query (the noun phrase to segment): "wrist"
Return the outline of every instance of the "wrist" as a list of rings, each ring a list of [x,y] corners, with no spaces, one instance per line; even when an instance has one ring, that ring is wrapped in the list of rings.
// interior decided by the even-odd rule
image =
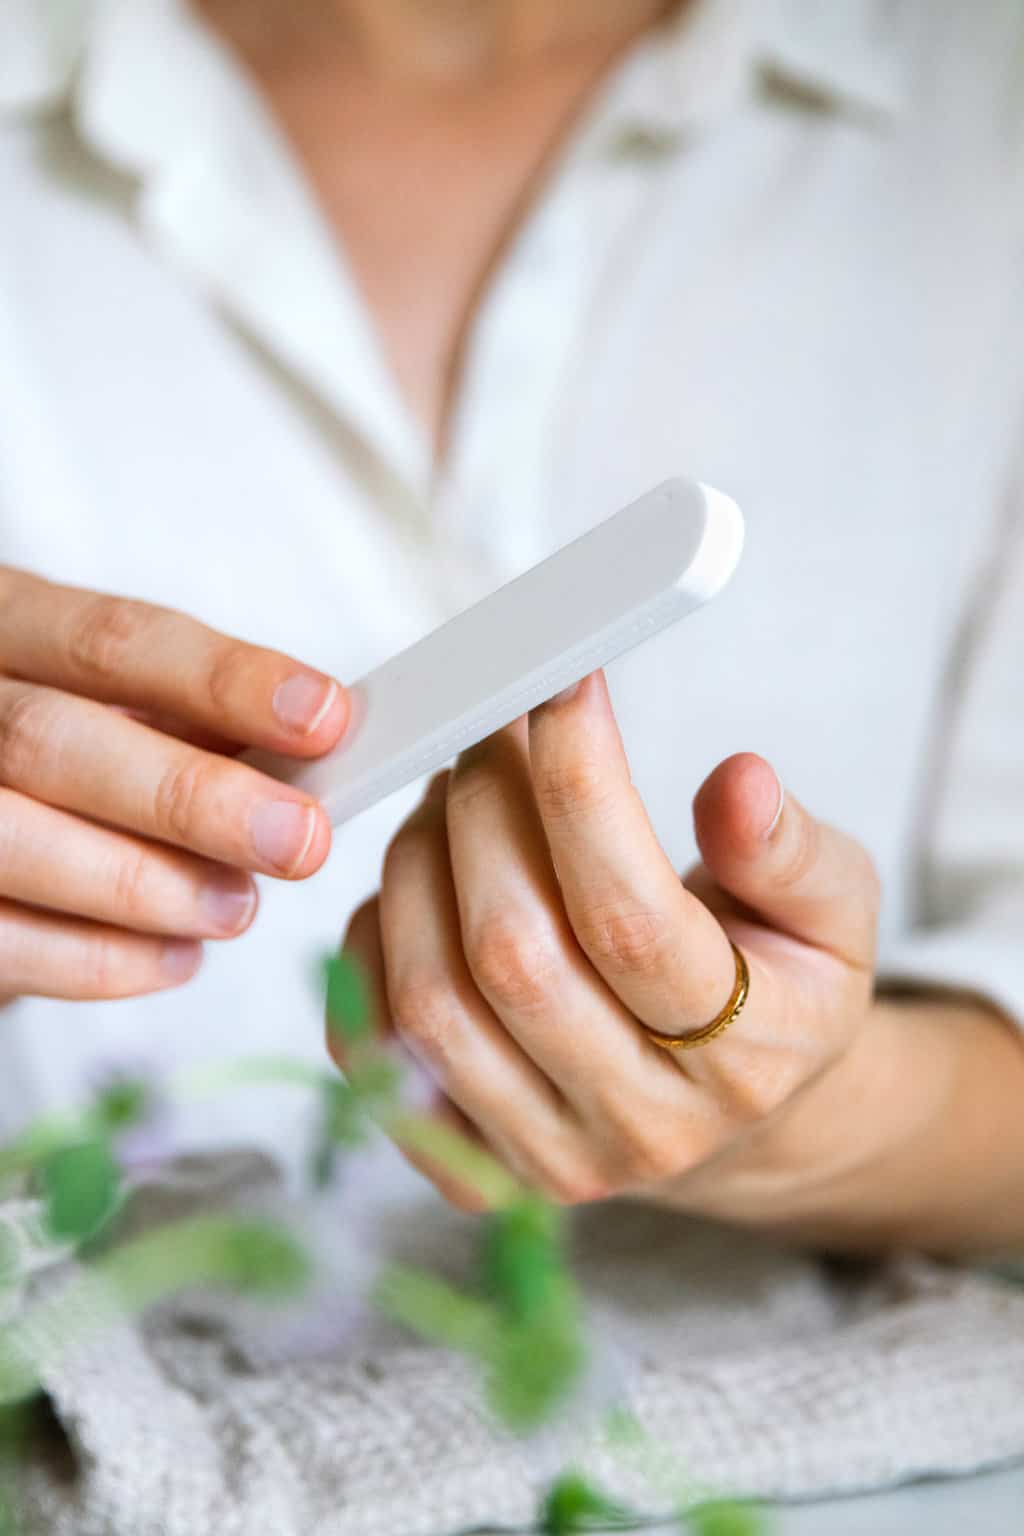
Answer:
[[[1024,1043],[1002,1017],[976,1000],[880,998],[872,1005],[849,1050],[784,1109],[667,1194],[666,1203],[798,1241],[848,1252],[914,1247],[943,1252],[996,1251],[1024,1242]]]
[[[846,1056],[796,1106],[791,1134],[799,1138],[807,1172],[793,1183],[789,1208],[780,1212],[779,1231],[841,1250],[913,1247],[945,1253],[992,1252],[1024,1242],[1024,1130],[1020,1108],[1024,1098],[1024,1045],[1014,1029],[993,1009],[977,1001],[937,996],[930,998],[878,998]]]

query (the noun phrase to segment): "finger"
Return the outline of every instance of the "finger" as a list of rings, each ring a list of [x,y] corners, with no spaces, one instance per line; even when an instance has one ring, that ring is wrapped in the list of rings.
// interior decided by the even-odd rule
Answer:
[[[660,846],[633,784],[603,676],[599,673],[531,715],[529,740],[532,776],[537,805],[572,927],[586,955],[629,1011],[658,1032],[681,1035],[705,1025],[720,1009],[734,986],[735,963],[726,935],[714,917],[683,886]]]
[[[502,732],[461,758],[450,776],[447,806],[448,841],[463,949],[471,976],[504,1028],[585,1119],[605,1122],[616,1113],[610,1100],[624,1094],[637,1104],[652,1090],[649,1080],[671,1066],[651,1049],[636,1021],[590,964],[570,927],[533,796],[525,730],[518,726]],[[669,1069],[672,1091],[678,1091],[678,1074]]]
[[[202,938],[236,937],[250,925],[258,905],[255,882],[245,873],[167,849],[85,821],[13,791],[0,789],[0,896],[51,911],[71,914],[138,932]]]
[[[65,918],[0,901],[0,988],[5,996],[39,996],[69,1000],[102,1000],[144,995],[178,987],[192,978],[202,961],[202,945],[190,940],[165,940],[135,934],[73,918]]]
[[[448,854],[443,797],[434,797],[406,822],[387,852],[380,896],[380,924],[389,1014],[401,1039],[439,1087],[476,1122],[492,1130],[501,1125],[513,1128],[516,1107],[537,1097],[546,1129],[553,1133],[561,1116],[559,1097],[545,1077],[502,1028],[474,984],[462,952],[458,914]]]
[[[348,718],[348,699],[336,681],[281,654],[228,637],[180,613],[148,604],[56,585],[17,570],[0,570],[0,669],[11,675],[111,703],[133,705],[195,724],[230,740],[297,756],[319,756],[339,740]]]
[[[304,878],[320,867],[330,846],[330,827],[322,808],[312,799],[245,766],[166,737],[106,706],[44,688],[0,679],[0,783],[48,803],[104,823],[189,850],[215,861],[284,878]]]
[[[872,967],[879,899],[877,875],[866,851],[852,839],[812,817],[794,798],[784,797],[779,780],[768,763],[753,754],[739,754],[722,763],[699,790],[694,809],[696,834],[706,868],[723,889],[770,925],[806,943],[827,950],[858,969]]]
[[[163,734],[171,736],[205,750],[228,756],[238,756],[243,749],[240,745],[217,733],[198,725],[161,713],[128,706],[111,705],[109,706]]]
[[[375,898],[362,906],[352,917],[342,945],[343,952],[357,960],[369,987],[373,1023],[379,1033],[392,1034],[393,1030],[387,1013],[386,980],[379,917],[379,901]],[[431,1182],[450,1204],[467,1211],[481,1211],[488,1208],[488,1200],[480,1190],[457,1176],[442,1162],[408,1141],[397,1137],[396,1142],[406,1161]],[[431,1085],[429,1110],[424,1112],[432,1123],[454,1132],[471,1145],[494,1156],[493,1148],[485,1141],[478,1128],[435,1085]],[[349,1063],[344,1039],[339,1031],[331,1028],[328,1020],[328,1050],[332,1058],[344,1071]]]
[[[508,1168],[523,1180],[564,1198],[577,1183],[587,1155],[581,1127],[551,1082],[504,1029],[475,986],[462,951],[459,917],[448,856],[443,798],[437,794],[405,825],[389,849],[380,896],[381,930],[389,1010],[400,1038],[447,1096],[481,1132]]]

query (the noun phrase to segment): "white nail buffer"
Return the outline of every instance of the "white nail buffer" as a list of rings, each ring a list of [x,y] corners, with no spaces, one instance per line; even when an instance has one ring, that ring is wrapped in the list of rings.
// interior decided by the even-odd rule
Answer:
[[[323,759],[301,761],[256,751],[244,758],[255,767],[320,799],[335,825],[343,823],[391,793],[446,764],[459,753],[707,602],[726,584],[741,558],[744,521],[735,503],[722,492],[677,478],[655,489],[371,672],[353,688],[353,720],[342,743]]]

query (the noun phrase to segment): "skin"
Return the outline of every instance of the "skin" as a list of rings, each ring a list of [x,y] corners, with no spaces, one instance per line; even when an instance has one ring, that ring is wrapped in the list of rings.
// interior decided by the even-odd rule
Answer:
[[[473,1133],[514,1171],[568,1204],[623,1193],[837,1247],[869,1249],[907,1243],[954,1253],[1008,1247],[1024,1240],[1024,1048],[1004,1019],[976,998],[878,998],[872,979],[877,883],[865,852],[788,797],[778,818],[779,786],[769,766],[748,754],[718,765],[693,804],[702,864],[681,883],[658,847],[636,795],[600,678],[464,757],[393,841],[379,896],[354,917],[346,942],[372,975],[378,1018],[426,1062],[438,1085],[438,1117]],[[297,661],[220,636],[181,615],[0,572],[0,991],[75,998],[127,996],[182,984],[200,963],[202,940],[242,933],[255,913],[254,871],[292,880],[312,874],[328,852],[330,830],[318,806],[231,760],[241,744],[312,757],[337,743],[348,712],[343,689]],[[626,46],[671,7],[648,0],[276,0],[201,0],[206,17],[249,68],[293,145],[369,303],[396,380],[442,456],[466,338],[487,281],[570,127]],[[642,1025],[683,1034],[716,1014],[734,983],[729,934],[750,958],[749,1005],[727,1034],[698,1051],[669,1056],[648,1042]],[[470,1195],[421,1158],[420,1165],[450,1199],[469,1204]]]
[[[377,1019],[426,1067],[437,1088],[436,1116],[484,1145],[517,1177],[567,1205],[626,1195],[836,1248],[868,1249],[909,1244],[944,1251],[996,1250],[1021,1239],[1024,1054],[1015,1031],[977,1002],[876,999],[873,972],[879,889],[872,861],[859,845],[783,795],[771,766],[749,753],[728,759],[711,774],[693,804],[701,862],[682,882],[661,850],[634,787],[603,678],[599,674],[465,756],[434,785],[390,845],[379,895],[355,914],[344,944],[372,978]],[[644,1027],[680,1037],[712,1020],[729,997],[736,976],[729,939],[742,947],[752,976],[748,1004],[727,1032],[699,1049],[673,1054],[650,1042]],[[479,1209],[479,1198],[411,1149],[406,1154],[455,1204]]]
[[[0,987],[3,997],[32,994],[71,999],[117,998],[167,989],[189,980],[202,962],[202,940],[234,938],[251,925],[258,901],[253,873],[285,879],[304,879],[321,866],[330,846],[330,825],[317,803],[231,759],[241,746],[258,745],[299,757],[318,756],[338,741],[348,716],[348,699],[338,683],[280,654],[230,639],[172,611],[48,583],[23,572],[0,568]]]
[[[472,324],[490,279],[542,185],[568,132],[625,49],[672,6],[661,0],[401,0],[201,0],[205,17],[244,60],[301,161],[324,217],[344,245],[346,264],[366,300],[397,387],[443,459]]]

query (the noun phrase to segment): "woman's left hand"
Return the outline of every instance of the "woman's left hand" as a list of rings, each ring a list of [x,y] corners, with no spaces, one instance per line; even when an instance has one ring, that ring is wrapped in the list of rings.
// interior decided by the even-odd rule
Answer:
[[[830,1109],[808,1113],[808,1089],[825,1080],[852,1050],[871,1013],[878,888],[872,862],[860,845],[815,820],[782,790],[769,764],[751,755],[734,756],[716,768],[695,799],[695,827],[703,862],[682,882],[660,848],[632,781],[603,678],[599,674],[477,747],[435,783],[388,849],[380,895],[355,914],[345,942],[375,984],[377,1015],[427,1067],[439,1089],[438,1115],[476,1134],[514,1175],[560,1202],[577,1203],[627,1192],[726,1218],[783,1224],[796,1220],[839,1140],[834,1093],[821,1096]],[[732,994],[737,972],[730,939],[743,951],[751,974],[747,1005],[725,1032],[697,1049],[671,1052],[653,1043],[645,1029],[682,1037],[712,1021]],[[475,1197],[419,1153],[408,1154],[454,1202],[472,1206]]]

